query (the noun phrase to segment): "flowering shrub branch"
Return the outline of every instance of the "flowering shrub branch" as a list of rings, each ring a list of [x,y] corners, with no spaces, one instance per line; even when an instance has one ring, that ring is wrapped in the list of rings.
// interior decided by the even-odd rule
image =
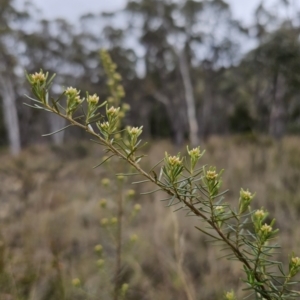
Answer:
[[[274,250],[280,247],[273,241],[279,230],[274,228],[275,218],[269,224],[266,219],[268,214],[264,209],[252,210],[250,206],[256,195],[247,190],[241,189],[237,208],[233,208],[223,200],[226,191],[221,191],[223,170],[219,171],[214,167],[197,166],[204,153],[199,147],[192,149],[187,148],[187,157],[183,156],[179,153],[175,156],[166,153],[163,159],[148,172],[141,167],[140,162],[144,155],[139,152],[142,146],[140,138],[143,127],[129,127],[124,130],[120,130],[120,124],[127,106],[120,107],[120,100],[125,94],[123,88],[120,84],[121,77],[116,71],[116,67],[107,52],[101,51],[101,57],[108,79],[107,85],[110,91],[110,97],[104,102],[99,104],[99,97],[95,94],[91,96],[86,92],[86,98],[80,98],[80,91],[71,87],[67,88],[59,99],[52,99],[49,93],[49,89],[54,76],[48,80],[48,73],[39,72],[27,76],[35,98],[29,98],[34,101],[33,108],[42,109],[60,116],[68,121],[71,126],[77,126],[83,129],[93,136],[95,142],[103,146],[109,155],[108,159],[115,156],[125,161],[135,169],[136,173],[123,175],[141,175],[146,179],[140,182],[152,182],[157,188],[152,193],[160,190],[165,192],[168,196],[162,201],[167,201],[168,206],[175,206],[177,210],[185,210],[189,216],[197,216],[204,224],[195,228],[208,236],[215,242],[222,242],[227,250],[226,258],[241,261],[246,276],[244,280],[247,285],[246,290],[250,291],[254,299],[294,299],[299,297],[299,293],[291,288],[299,281],[290,281],[300,272],[300,259],[293,254],[290,256],[288,272],[285,272],[281,262],[275,261],[272,257]],[[228,300],[236,299],[234,292],[230,291],[223,296]],[[85,111],[81,116],[73,116],[80,106]],[[59,102],[62,97],[67,97],[67,104],[64,108]],[[105,105],[105,115],[100,114],[99,109]],[[98,131],[94,128],[92,123],[96,124]],[[163,166],[157,172],[158,165]]]

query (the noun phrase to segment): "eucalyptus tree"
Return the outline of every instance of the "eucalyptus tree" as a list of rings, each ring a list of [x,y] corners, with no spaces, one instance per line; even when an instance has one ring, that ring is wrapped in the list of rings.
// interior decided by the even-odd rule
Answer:
[[[0,3],[1,8],[0,13],[0,94],[3,110],[3,118],[6,129],[11,152],[13,155],[17,155],[21,148],[21,143],[19,125],[18,114],[16,100],[16,88],[18,83],[17,72],[18,63],[16,55],[20,49],[20,44],[19,40],[20,34],[20,25],[29,17],[25,12],[19,11],[14,7],[12,0],[1,0]]]
[[[289,107],[294,96],[299,95],[299,89],[300,81],[299,77],[300,69],[300,55],[299,28],[294,28],[289,25],[291,24],[283,24],[282,27],[275,32],[269,35],[268,39],[259,47],[255,51],[257,62],[268,77],[270,86],[269,103],[269,119],[268,130],[269,134],[276,138],[280,138],[285,134]]]
[[[173,1],[169,0],[151,2],[142,0],[138,1],[132,1],[128,3],[127,9],[132,15],[133,28],[140,28],[140,41],[144,49],[145,71],[148,83],[148,92],[165,106],[173,132],[176,134],[175,139],[180,144],[187,132],[192,144],[198,144],[199,136],[203,137],[210,132],[211,122],[213,116],[214,88],[212,81],[215,74],[215,70],[223,66],[228,66],[237,61],[237,44],[234,37],[238,31],[238,24],[232,18],[229,5],[222,0],[206,1],[197,1],[191,0]],[[205,86],[199,95],[195,93],[195,88],[200,85]],[[199,78],[195,78],[195,73],[203,75]],[[201,113],[197,115],[199,109]]]
[[[255,22],[252,29],[257,46],[246,55],[239,66],[239,70],[243,73],[241,85],[244,85],[244,91],[249,94],[252,101],[252,105],[255,117],[255,129],[265,132],[278,139],[282,137],[287,131],[291,118],[293,119],[294,113],[299,107],[299,67],[300,57],[299,28],[294,21],[289,18],[283,18],[277,15],[266,7],[263,3],[260,3],[255,12]]]
[[[164,110],[168,118],[174,140],[176,144],[182,144],[185,135],[187,131],[187,123],[184,103],[182,99],[184,96],[182,92],[183,88],[182,79],[178,70],[178,58],[175,50],[170,44],[167,37],[170,35],[169,28],[174,28],[175,26],[172,14],[176,8],[176,5],[170,1],[153,1],[151,2],[144,0],[138,2],[132,1],[128,2],[127,10],[131,15],[132,25],[131,29],[138,37],[140,43],[144,51],[143,57],[145,73],[144,85],[145,89],[144,93],[148,94],[152,99],[158,101]]]

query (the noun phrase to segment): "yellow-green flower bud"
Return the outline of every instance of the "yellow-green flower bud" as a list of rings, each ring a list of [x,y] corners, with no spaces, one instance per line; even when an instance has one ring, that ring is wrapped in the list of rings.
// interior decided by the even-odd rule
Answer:
[[[236,300],[236,297],[234,291],[229,291],[231,292],[227,292],[225,295],[225,299],[228,300]]]
[[[114,98],[112,97],[108,97],[107,100],[108,103],[114,103]]]
[[[257,210],[254,214],[257,219],[263,219],[265,217],[266,213],[264,210],[260,209],[261,210]]]
[[[102,220],[101,218],[101,224],[103,227],[107,226],[109,221],[108,220],[107,218],[103,218]]]
[[[298,273],[300,269],[300,258],[298,257],[296,257],[295,258],[294,253],[290,259],[289,266],[289,273],[290,277],[292,277],[298,274]]]
[[[111,79],[107,81],[107,85],[110,87],[112,87],[114,84],[115,83],[114,80]]]
[[[253,197],[253,195],[248,191],[250,190],[245,191],[242,189],[241,188],[240,194],[241,198],[247,201],[251,200]]]
[[[139,127],[141,128],[135,127],[127,127],[127,130],[130,135],[139,135],[142,131],[142,127],[144,126]]]
[[[108,187],[110,184],[110,180],[107,178],[105,178],[101,180],[101,184],[105,187]]]
[[[126,195],[127,197],[131,198],[135,196],[135,190],[131,189],[129,189],[128,191],[127,189]]]
[[[98,268],[102,268],[104,265],[105,261],[103,259],[99,259],[99,261],[98,259],[96,263]]]
[[[134,206],[134,210],[135,212],[139,212],[141,209],[141,205],[139,204],[135,204]]]
[[[103,250],[103,246],[99,244],[94,247],[94,251],[98,254],[102,254]]]
[[[130,110],[130,105],[126,103],[123,103],[122,108],[123,111],[126,112]]]
[[[201,155],[200,147],[196,147],[198,148],[193,148],[192,150],[188,150],[188,153],[190,156],[195,158],[198,159],[202,156]]]
[[[199,159],[204,155],[205,151],[204,150],[201,154],[200,147],[192,148],[194,149],[190,150],[189,149],[187,146],[187,150],[190,157],[191,164],[191,168],[190,170],[192,174],[193,172],[195,167]]]
[[[136,234],[132,234],[130,238],[131,243],[132,242],[136,242],[138,240],[138,236]]]
[[[125,117],[125,115],[124,111],[120,111],[118,115],[119,118],[121,119]]]
[[[79,95],[74,98],[74,102],[77,104],[79,104],[83,102],[83,99],[82,101]]]
[[[114,79],[117,81],[121,81],[122,80],[122,76],[118,73],[115,73],[114,75]]]
[[[123,298],[125,295],[126,295],[129,288],[129,285],[127,283],[123,283],[125,284],[122,284],[121,289],[121,294]]]
[[[216,179],[218,176],[218,175],[215,170],[208,170],[206,173],[206,178],[208,181],[212,181]]]
[[[120,108],[114,108],[113,106],[111,107],[107,110],[107,115],[109,116],[116,117],[118,115]]]
[[[182,160],[179,160],[181,159],[177,156],[169,156],[168,159],[169,164],[172,166],[181,166],[182,164]]]
[[[217,214],[220,214],[224,213],[224,206],[217,206],[216,205],[215,210]]]
[[[244,213],[248,208],[251,202],[255,195],[255,194],[250,193],[249,190],[243,190],[242,187],[240,191],[239,206],[239,211],[240,213]]]
[[[114,225],[118,223],[118,219],[116,217],[112,217],[110,221],[111,224]]]
[[[98,103],[99,101],[99,96],[98,98],[97,94],[93,94],[95,95],[89,95],[87,99],[87,101],[89,104],[93,104],[94,105]]]
[[[123,180],[124,182],[125,176],[123,175],[119,175],[118,174],[117,179],[122,182]]]
[[[80,91],[79,92],[76,88],[70,87],[69,87],[65,90],[65,94],[69,97],[71,98],[72,97],[77,97],[75,96],[79,95]]]
[[[105,208],[106,208],[107,204],[107,200],[105,199],[101,199],[99,202],[100,207]]]
[[[78,278],[74,278],[72,281],[72,285],[75,287],[80,287],[81,283],[80,279]]]
[[[109,57],[111,65],[111,70],[114,71],[117,69],[117,65],[116,64],[112,62],[111,58]]]
[[[300,267],[300,258],[298,257],[292,257],[291,260],[292,264],[297,267]]]
[[[260,230],[262,233],[262,234],[266,235],[272,232],[272,227],[270,225],[266,224],[265,224],[261,226]]]
[[[108,130],[110,126],[109,122],[104,122],[100,123],[100,128],[106,131],[107,130]]]
[[[119,85],[117,88],[117,92],[116,90],[118,96],[121,98],[125,97],[125,91],[123,87],[124,86]]]
[[[31,80],[31,84],[37,84],[41,85],[42,84],[46,81],[46,77],[44,73],[42,71],[38,72],[40,73],[36,72],[35,73],[30,75]]]

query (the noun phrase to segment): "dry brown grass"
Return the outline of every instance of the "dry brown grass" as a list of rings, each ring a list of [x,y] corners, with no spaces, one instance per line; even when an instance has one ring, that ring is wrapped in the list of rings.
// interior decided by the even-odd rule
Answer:
[[[106,231],[100,225],[100,219],[114,215],[114,196],[101,186],[101,180],[109,175],[104,168],[92,169],[93,165],[100,161],[102,156],[102,149],[88,143],[74,143],[62,148],[36,146],[25,150],[17,160],[9,157],[3,149],[1,154],[0,163],[0,299],[52,300],[69,299],[111,299],[108,293],[112,278],[109,270],[113,268],[114,246]],[[244,286],[240,279],[243,275],[240,264],[218,259],[221,254],[218,248],[206,243],[206,238],[193,227],[199,223],[197,219],[186,218],[183,212],[176,213],[175,219],[172,209],[165,208],[165,203],[158,201],[164,196],[160,194],[144,196],[137,195],[134,200],[142,205],[142,211],[136,219],[125,225],[125,251],[123,257],[123,279],[131,285],[127,299],[163,300],[187,299],[188,290],[194,299],[209,300],[222,299],[223,291],[233,288],[241,295]],[[267,208],[276,219],[276,224],[280,229],[280,243],[284,246],[279,257],[287,262],[287,255],[293,250],[299,254],[300,238],[300,230],[297,222],[300,214],[300,139],[296,137],[286,137],[280,145],[265,137],[253,138],[237,137],[225,138],[213,137],[203,146],[207,151],[203,159],[203,163],[215,165],[225,170],[223,187],[231,189],[227,195],[227,202],[237,204],[240,187],[247,188],[257,193],[254,206]],[[147,149],[151,164],[162,158],[165,150],[174,153],[172,146],[166,141],[156,142]],[[106,268],[99,270],[96,265],[97,257],[94,252],[94,246],[100,243],[104,246]],[[76,277],[80,278],[88,295],[71,286],[71,280]],[[109,200],[109,207],[106,211],[100,208],[99,201],[103,196]],[[132,234],[136,234],[140,237],[134,246],[127,242]],[[138,192],[150,190],[152,186],[138,185]]]

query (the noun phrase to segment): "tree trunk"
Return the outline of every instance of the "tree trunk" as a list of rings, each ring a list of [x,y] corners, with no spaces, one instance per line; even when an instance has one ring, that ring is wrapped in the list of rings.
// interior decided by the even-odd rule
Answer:
[[[180,71],[183,81],[185,96],[187,111],[187,115],[189,127],[189,138],[190,142],[193,147],[199,145],[198,130],[198,124],[196,116],[196,106],[195,102],[193,89],[187,61],[185,52],[184,48],[179,54],[178,56],[179,60],[179,65]]]
[[[16,100],[16,96],[11,79],[8,77],[4,77],[0,73],[0,91],[2,99],[3,105],[3,116],[6,129],[9,141],[10,151],[12,155],[18,155],[21,149],[20,135],[19,126],[19,122],[17,113]]]
[[[204,74],[204,88],[203,99],[201,107],[202,111],[201,112],[201,129],[200,136],[202,141],[207,139],[207,138],[211,132],[212,119],[213,109],[213,101],[212,88],[211,83],[212,77],[210,73],[210,70],[206,70]]]
[[[54,114],[50,114],[48,115],[50,126],[51,133],[52,132],[54,132],[66,126],[66,121],[62,118],[61,117]],[[62,145],[64,140],[65,134],[65,130],[64,130],[52,135],[51,138],[55,145]]]
[[[162,103],[166,106],[166,110],[169,119],[174,142],[176,146],[178,146],[179,147],[183,145],[186,126],[185,125],[185,112],[179,107],[180,101],[179,97],[173,97],[171,102],[168,97],[167,97],[163,94],[157,91],[153,94],[153,95],[156,100]]]
[[[270,111],[269,128],[269,134],[276,139],[281,139],[285,132],[286,122],[285,123],[286,114],[286,110],[284,100],[285,89],[284,88],[284,83],[282,79],[277,73],[274,77],[273,86],[273,97]]]

